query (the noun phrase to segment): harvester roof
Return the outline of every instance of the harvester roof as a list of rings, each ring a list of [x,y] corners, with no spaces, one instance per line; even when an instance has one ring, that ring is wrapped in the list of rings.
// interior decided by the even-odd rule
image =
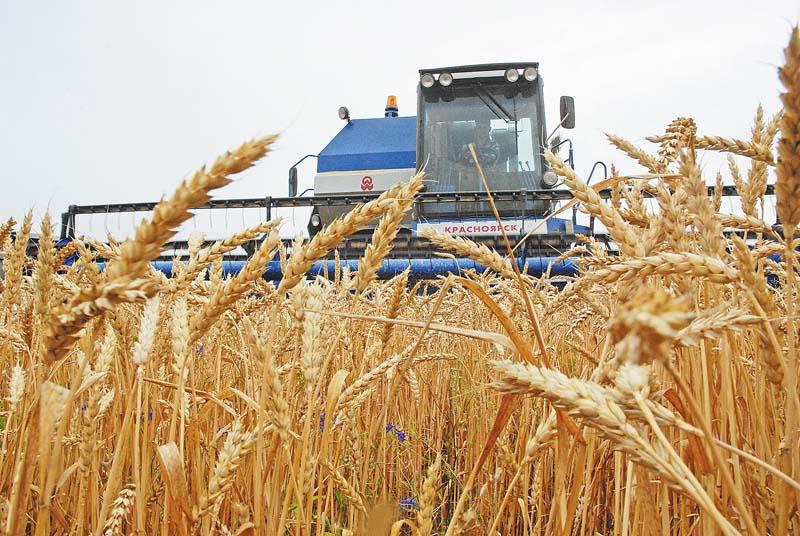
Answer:
[[[416,116],[350,120],[344,127],[318,155],[318,172],[412,168],[416,167]]]
[[[457,66],[433,68],[419,69],[419,74],[423,74],[427,73],[438,74],[443,72],[456,73],[474,73],[496,71],[503,71],[510,68],[522,69],[529,66],[532,66],[538,69],[539,62],[511,62],[509,63],[497,63],[477,64]]]

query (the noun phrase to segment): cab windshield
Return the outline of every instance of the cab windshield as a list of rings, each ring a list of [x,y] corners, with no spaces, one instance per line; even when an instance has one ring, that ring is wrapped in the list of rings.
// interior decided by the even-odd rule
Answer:
[[[480,191],[484,188],[469,150],[469,144],[474,144],[491,190],[538,189],[542,170],[541,154],[542,122],[539,116],[537,83],[492,83],[479,81],[459,84],[457,80],[451,87],[439,87],[421,90],[421,138],[419,164],[425,166],[429,191],[440,192]]]

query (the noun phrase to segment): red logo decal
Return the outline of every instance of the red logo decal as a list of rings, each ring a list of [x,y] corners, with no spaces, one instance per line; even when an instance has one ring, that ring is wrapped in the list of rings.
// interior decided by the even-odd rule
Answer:
[[[373,180],[371,176],[365,176],[362,178],[361,185],[361,190],[364,191],[372,191],[373,189]]]

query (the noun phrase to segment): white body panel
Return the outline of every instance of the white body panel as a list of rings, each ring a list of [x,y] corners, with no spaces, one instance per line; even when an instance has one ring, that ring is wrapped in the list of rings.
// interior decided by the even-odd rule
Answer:
[[[496,236],[503,235],[500,226],[496,220],[477,221],[473,220],[460,221],[456,220],[433,222],[421,222],[416,225],[416,231],[419,232],[425,229],[432,229],[440,233],[445,233],[455,235],[484,236]],[[533,234],[548,234],[548,224],[540,219],[501,219],[502,227],[506,234],[513,236],[533,231]],[[572,222],[569,220],[567,232],[572,232],[571,227]]]
[[[399,182],[406,181],[417,173],[414,168],[403,168],[401,169],[367,170],[357,171],[328,172],[318,173],[314,180],[314,195],[320,195],[369,192],[378,192],[385,191]]]

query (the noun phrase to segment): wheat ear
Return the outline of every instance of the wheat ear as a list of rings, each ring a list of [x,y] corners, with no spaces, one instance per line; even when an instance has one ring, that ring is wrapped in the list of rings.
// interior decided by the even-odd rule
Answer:
[[[500,274],[504,277],[514,280],[517,277],[514,271],[510,260],[496,251],[484,245],[478,244],[467,238],[455,236],[449,234],[441,233],[432,228],[425,228],[419,232],[419,235],[427,239],[440,248],[446,250],[452,251],[470,259]]]
[[[278,224],[280,220],[272,220],[238,232],[225,240],[220,240],[209,246],[199,251],[183,269],[179,275],[170,281],[170,292],[178,292],[185,289],[197,276],[204,268],[220,259],[227,253],[248,242],[268,233]]]
[[[417,525],[420,536],[431,536],[433,525],[433,514],[436,504],[436,493],[437,483],[439,479],[439,473],[441,466],[441,454],[437,453],[435,461],[429,466],[422,488],[420,504],[420,509],[417,515]]]
[[[777,178],[775,186],[777,215],[784,226],[795,228],[800,224],[800,30],[795,26],[785,52],[785,63],[779,70],[779,77],[786,91],[780,95],[785,109],[779,122],[781,137],[778,144],[778,163],[776,167]]]
[[[129,514],[135,498],[135,486],[131,484],[121,489],[118,496],[113,502],[111,512],[104,528],[104,536],[118,536],[122,534],[123,525]]]
[[[192,519],[197,523],[211,513],[217,511],[221,504],[225,494],[233,485],[233,478],[243,459],[254,447],[259,436],[274,429],[272,425],[258,426],[249,432],[244,432],[241,420],[236,420],[231,426],[210,477],[206,491],[202,493],[198,502],[192,509]]]
[[[162,244],[171,238],[180,224],[193,216],[188,210],[210,201],[209,192],[222,187],[233,181],[228,176],[247,170],[266,154],[277,137],[268,136],[262,138],[246,142],[237,149],[218,158],[207,172],[205,168],[198,170],[189,182],[183,182],[170,199],[159,203],[154,210],[151,220],[144,222],[138,227],[134,238],[122,244],[119,257],[109,265],[105,275],[107,280],[142,275],[149,262],[157,257],[161,251]]]
[[[121,303],[132,301],[142,301],[153,294],[157,287],[153,282],[142,281],[146,276],[150,262],[159,256],[163,244],[175,234],[179,225],[191,217],[190,209],[202,205],[210,199],[209,192],[231,182],[228,176],[246,170],[267,153],[268,149],[277,137],[269,136],[245,143],[237,149],[218,158],[208,172],[202,167],[188,183],[184,181],[169,200],[163,200],[155,207],[152,217],[138,226],[134,237],[122,244],[118,257],[110,262],[104,274],[103,282],[74,296],[70,301],[49,314],[45,322],[44,357],[45,362],[54,362],[64,357],[73,346],[85,324],[92,318],[102,314]]]
[[[764,145],[757,145],[747,141],[719,136],[698,136],[694,144],[697,149],[726,152],[743,156],[769,164],[774,164],[774,158],[772,153],[768,146]]]
[[[572,168],[552,152],[547,151],[545,156],[553,171],[564,178],[565,185],[571,189],[576,198],[583,202],[588,212],[596,216],[608,229],[609,233],[619,245],[621,252],[626,255],[633,254],[636,246],[639,242],[638,238],[630,226],[623,219],[618,210],[606,204],[595,191],[579,178]]]
[[[375,230],[369,243],[358,265],[355,282],[356,291],[360,294],[374,281],[381,263],[391,250],[393,242],[399,231],[399,226],[404,216],[413,205],[415,197],[422,190],[424,172],[420,172],[407,182],[397,195],[395,204],[384,214]]]
[[[746,230],[769,235],[773,234],[772,226],[758,217],[744,214],[740,215],[728,214],[720,214],[718,215],[720,223],[723,227],[728,227]]]
[[[753,306],[757,313],[762,313],[769,316],[777,310],[774,297],[768,288],[764,275],[757,273],[753,257],[745,242],[739,237],[734,235],[731,241],[733,248],[732,252],[738,264],[739,279],[742,285],[752,296]],[[780,385],[783,381],[787,367],[782,354],[782,348],[775,339],[770,337],[771,326],[769,320],[765,318],[764,330],[757,331],[761,349],[759,354],[764,361],[766,377],[774,384]]]
[[[58,250],[56,255],[55,262],[55,266],[58,268],[62,267],[67,259],[78,251],[79,240],[72,240]]]
[[[191,335],[189,342],[190,347],[196,342],[209,330],[225,311],[229,308],[249,290],[253,282],[262,276],[266,264],[273,259],[281,242],[278,230],[274,229],[264,240],[259,248],[235,277],[229,280],[218,288],[198,313],[192,320],[190,326]]]
[[[8,239],[13,229],[16,224],[16,222],[13,218],[9,218],[4,224],[0,225],[0,251],[4,248],[6,240]]]
[[[366,513],[367,511],[365,504],[361,496],[357,491],[335,467],[327,460],[323,463],[330,473],[335,483],[340,489],[343,494],[361,513]]]
[[[382,193],[377,199],[357,207],[341,218],[335,220],[325,228],[320,231],[298,251],[293,253],[288,260],[278,291],[282,296],[297,285],[315,262],[326,255],[340,243],[345,238],[371,221],[387,212],[395,203],[395,199],[404,188],[404,184],[399,184]]]
[[[24,218],[21,227],[14,240],[13,246],[9,254],[4,258],[3,262],[4,280],[2,300],[7,309],[18,304],[23,272],[23,267],[27,258],[26,254],[28,242],[32,226],[32,211],[29,211]]]
[[[264,380],[261,387],[265,390],[265,398],[267,407],[276,429],[284,441],[288,439],[290,428],[289,406],[283,394],[283,390],[271,351],[265,350],[264,345],[256,331],[255,325],[246,317],[243,321],[244,331],[251,349],[264,368]]]
[[[723,261],[700,254],[685,252],[666,252],[651,256],[629,259],[615,264],[607,265],[597,270],[585,274],[578,281],[585,285],[592,283],[611,283],[615,281],[629,281],[635,278],[657,275],[686,275],[705,278],[712,282],[724,284],[733,282],[738,279],[736,271]]]
[[[651,172],[656,174],[663,173],[667,171],[666,165],[647,152],[635,146],[631,143],[623,138],[612,134],[605,134],[610,143],[636,161]]]
[[[680,170],[683,177],[682,185],[687,194],[686,206],[692,217],[692,221],[700,236],[701,250],[714,257],[719,257],[722,252],[722,228],[716,213],[713,209],[707,193],[707,187],[703,179],[699,168],[696,163],[694,150],[689,149],[682,153],[680,161]]]
[[[53,227],[49,213],[46,213],[42,220],[39,244],[39,250],[34,268],[34,282],[35,286],[34,307],[34,313],[39,320],[45,317],[51,306],[53,285],[57,266]]]

